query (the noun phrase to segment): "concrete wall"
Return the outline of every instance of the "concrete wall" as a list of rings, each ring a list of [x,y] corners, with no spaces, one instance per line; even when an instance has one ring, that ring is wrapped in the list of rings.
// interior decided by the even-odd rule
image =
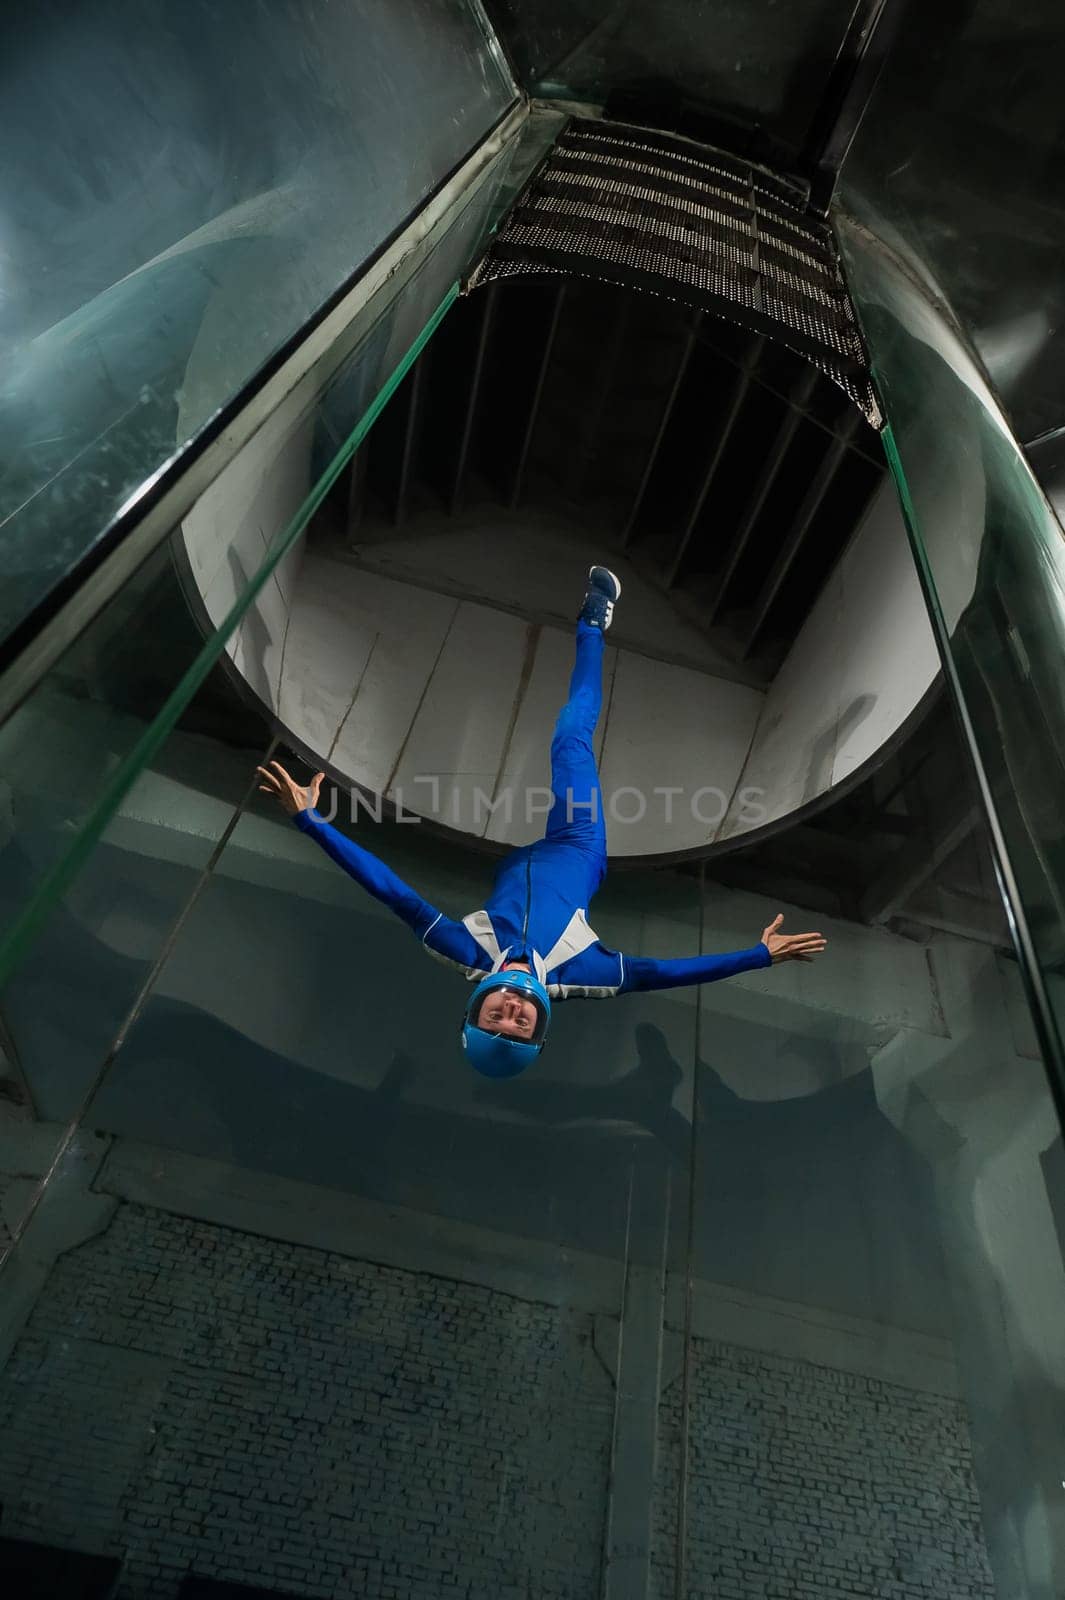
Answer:
[[[361,553],[373,571],[316,556],[303,564],[295,590],[281,688],[281,719],[301,743],[327,760],[334,774],[456,829],[503,842],[524,844],[542,832],[542,812],[530,817],[526,796],[549,783],[548,751],[554,718],[565,694],[570,664],[569,622],[589,559],[605,558],[577,534],[564,541],[554,524],[419,533]],[[821,798],[872,760],[913,711],[939,672],[938,660],[893,486],[887,481],[837,568],[767,694],[718,657],[692,626],[669,614],[665,599],[619,557],[624,597],[610,635],[598,748],[611,855],[675,853],[751,832]],[[520,582],[510,586],[500,541],[522,551]]]
[[[630,1166],[685,1184],[692,1137],[696,1024],[701,1028],[700,1085],[711,1119],[704,1134],[713,1157],[703,1201],[726,1226],[705,1235],[708,1277],[728,1271],[749,1290],[795,1298],[795,1262],[807,1258],[828,1214],[837,1249],[815,1251],[816,1273],[805,1285],[816,1301],[859,1316],[906,1305],[918,1319],[944,1316],[934,1252],[919,1230],[923,1175],[871,1098],[868,1056],[902,1028],[938,1038],[943,1027],[923,950],[886,932],[817,919],[831,942],[826,961],[756,972],[708,988],[560,1006],[538,1072],[501,1091],[464,1068],[452,1028],[465,989],[460,976],[419,955],[411,934],[277,814],[244,816],[183,929],[92,1110],[92,1125],[114,1133],[477,1223],[487,1218],[567,1247],[620,1251]],[[43,934],[6,1002],[41,1115],[59,1121],[76,1110],[209,847],[232,815],[225,800],[155,774],[138,787],[64,909]],[[619,873],[596,901],[592,921],[606,942],[628,952],[682,956],[696,951],[700,919],[696,881]],[[459,857],[415,827],[369,825],[356,834],[437,905],[458,916],[483,903],[490,863]],[[776,909],[752,894],[714,893],[703,920],[706,946],[724,950],[751,945]],[[897,1248],[900,1204],[914,1223],[912,1247]],[[798,1153],[822,1153],[821,1180],[813,1186]],[[801,908],[783,907],[789,928],[809,925]],[[412,982],[434,1025],[408,1002]]]
[[[299,386],[268,418],[226,469],[207,488],[183,522],[180,534],[208,622],[217,629],[265,562],[311,488],[314,415],[307,413],[306,385]],[[227,643],[227,653],[256,695],[271,711],[277,709],[288,614],[303,553],[302,538],[289,550]]]
[[[549,748],[555,717],[565,698],[572,661],[572,627],[541,626],[487,604],[463,600],[331,560],[308,556],[300,573],[290,618],[281,691],[280,718],[301,744],[320,754],[336,775],[461,832],[515,845],[541,837],[550,798]],[[598,737],[609,848],[616,857],[685,850],[707,841],[732,796],[762,702],[759,690],[676,662],[653,660],[623,647],[608,649],[604,672],[604,710]],[[553,584],[571,592],[571,615],[575,613],[586,568],[570,551]],[[682,791],[682,798],[669,806],[654,786],[669,784]],[[496,583],[503,576],[496,554]]]
[[[107,1131],[473,1223],[486,1221],[566,1247],[621,1252],[630,1170],[686,1186],[691,1145],[697,1021],[702,1032],[699,1078],[706,1113],[701,1203],[722,1225],[701,1235],[702,1272],[765,1294],[813,1300],[859,1317],[907,1313],[913,1327],[940,1327],[946,1315],[934,1245],[920,1228],[926,1176],[877,1109],[867,1071],[869,1055],[902,1028],[938,1038],[943,1025],[921,947],[881,931],[818,920],[830,940],[831,960],[756,972],[708,988],[560,1006],[538,1072],[502,1090],[464,1068],[452,1028],[465,989],[460,976],[420,956],[411,935],[284,820],[250,814],[240,822],[93,1106],[90,1125]],[[225,802],[157,778],[140,787],[84,882],[29,960],[7,1003],[41,1113],[57,1121],[77,1108],[119,1020],[156,954],[166,915],[196,881],[187,853],[216,838],[229,815]],[[612,879],[595,905],[594,924],[608,943],[635,953],[685,955],[697,950],[699,911],[696,881],[628,874]],[[486,884],[416,827],[367,828],[358,834],[435,903],[457,916],[475,907]],[[722,951],[752,944],[774,909],[753,895],[715,894],[704,919],[705,943]],[[801,909],[784,907],[788,927],[808,926]],[[408,1002],[412,982],[433,1026]],[[807,1160],[820,1157],[819,1182],[811,1183]],[[188,832],[157,824],[181,816]],[[817,1247],[827,1225],[834,1249]]]
[[[1019,995],[1016,968],[979,945],[947,938],[934,944],[929,957],[949,1033],[939,1041],[901,1034],[877,1051],[871,1063],[878,1104],[930,1164],[950,1298],[960,1309],[955,1343],[977,1451],[984,1532],[998,1593],[1005,1600],[1055,1600],[1065,1584],[1065,1506],[1061,1495],[1060,1443],[1065,1425],[1065,1359],[1060,1331],[1065,1324],[1065,1280],[1059,1195],[1048,1188],[1048,1161],[1059,1149],[1060,1128],[1043,1067]]]
[[[738,787],[763,790],[770,822],[817,798],[859,770],[900,729],[939,673],[938,657],[892,480],[886,477],[863,523],[831,575],[766,696]],[[751,830],[735,805],[715,836],[722,840]]]
[[[360,566],[291,551],[228,647],[234,664],[291,735],[340,780],[465,833],[513,845],[542,833],[551,731],[569,679],[572,620],[588,563],[604,556],[582,533],[550,521],[498,517],[486,528],[483,512],[442,533],[436,527],[362,551]],[[598,741],[610,851],[618,857],[681,852],[751,832],[821,798],[868,763],[906,720],[936,677],[938,662],[893,486],[887,480],[767,693],[672,611],[667,599],[619,556],[625,598],[606,653],[604,711]],[[183,526],[192,572],[212,621],[218,623],[310,487],[312,432],[290,403],[276,414],[203,498]],[[521,551],[518,579],[504,550]]]

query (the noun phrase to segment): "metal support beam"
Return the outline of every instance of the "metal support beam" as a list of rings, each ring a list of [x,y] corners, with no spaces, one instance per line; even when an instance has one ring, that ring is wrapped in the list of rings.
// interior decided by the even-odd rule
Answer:
[[[530,447],[539,411],[545,381],[552,355],[566,292],[566,282],[562,279],[556,291],[548,330],[543,347],[535,385],[524,430],[509,501],[510,508],[514,509],[519,503]]]
[[[869,923],[883,923],[896,914],[906,914],[906,902],[931,882],[942,863],[981,825],[982,811],[968,782],[958,782],[947,754],[923,763],[908,785],[911,812],[920,819],[929,818],[927,826],[889,863],[861,896],[860,918]]]
[[[368,458],[368,449],[364,442],[363,447],[357,450],[352,458],[348,479],[348,489],[345,522],[345,542],[350,548],[358,543],[365,506]]]
[[[903,852],[901,860],[888,866],[861,899],[861,919],[869,923],[883,923],[896,913],[905,914],[906,901],[926,886],[940,866],[981,823],[981,810],[977,804],[967,804],[959,815],[953,817],[912,849]]]
[[[859,434],[853,442],[852,448],[872,465],[883,470],[884,466],[883,451],[876,442],[878,435],[870,425],[867,435]],[[752,387],[763,390],[787,404],[793,404],[792,398],[783,390],[768,380],[762,372],[752,374]],[[725,350],[704,335],[699,341],[723,361],[738,368],[743,366],[742,359]],[[805,420],[832,438],[838,436],[839,428],[824,420],[808,409],[805,414]],[[825,375],[825,383],[833,381]],[[874,442],[867,445],[866,438]]]
[[[700,310],[691,326],[671,388],[661,414],[657,430],[645,463],[644,470],[629,515],[622,533],[621,542],[623,548],[628,545],[637,518],[666,432],[674,410],[677,398],[692,357],[705,314]]]
[[[672,1196],[671,1175],[665,1164],[641,1163],[637,1185],[635,1160],[630,1170],[625,1242],[625,1271],[620,1320],[596,1318],[596,1351],[615,1381],[615,1403],[601,1593],[604,1600],[647,1600],[654,1590],[652,1562],[654,1494],[662,1393],[682,1361],[681,1339],[665,1330],[665,1304]]]
[[[35,1119],[38,1115],[28,1078],[23,1067],[16,1042],[6,1023],[2,1012],[0,1012],[0,1102],[6,1101],[27,1109]]]
[[[598,364],[594,400],[585,409],[580,442],[573,452],[568,478],[569,493],[576,498],[582,489],[601,426],[607,399],[614,389],[630,323],[633,298],[631,294],[620,290],[615,292],[616,308],[613,325],[604,346],[602,357]]]
[[[728,561],[717,583],[717,592],[709,608],[708,624],[712,625],[721,609],[725,594],[742,558],[752,531],[764,506],[803,417],[803,409],[811,396],[818,377],[817,368],[808,365],[797,382],[786,414],[763,466],[759,482],[737,530]]]
[[[831,442],[811,482],[793,522],[775,558],[755,603],[754,613],[740,651],[741,661],[748,658],[821,506],[849,450],[850,442],[862,418],[855,407],[847,416],[842,433]]]
[[[449,513],[455,516],[461,508],[473,429],[479,403],[486,354],[497,312],[499,285],[493,281],[484,292],[484,307],[480,323],[461,436],[456,454],[449,498]]]
[[[969,894],[934,884],[923,894],[919,891],[908,899],[902,914],[907,922],[987,944],[999,949],[1009,949],[1011,943],[1007,919],[1001,902]]]
[[[728,411],[712,452],[667,574],[667,589],[674,586],[694,530],[710,492],[718,469],[750,388],[753,374],[765,344],[765,337],[757,336],[749,343],[744,359],[738,370],[729,403]]]
[[[423,353],[414,366],[410,379],[410,391],[393,516],[394,525],[399,528],[405,520],[408,503],[411,471],[418,440],[423,403],[425,366],[427,351]]]
[[[826,215],[840,168],[870,99],[906,9],[912,4],[912,0],[857,0],[849,24],[806,138],[800,166],[811,176],[810,201],[812,208]]]

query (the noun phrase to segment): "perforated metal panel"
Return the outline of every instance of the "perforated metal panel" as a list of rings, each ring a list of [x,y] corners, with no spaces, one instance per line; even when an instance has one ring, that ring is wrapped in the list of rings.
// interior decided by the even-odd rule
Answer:
[[[882,425],[859,332],[828,227],[805,212],[801,195],[773,176],[735,158],[679,138],[632,126],[589,120],[571,121],[541,170],[512,211],[491,248],[470,279],[470,288],[512,276],[582,276],[687,303],[784,343],[805,356],[851,397],[874,428]]]

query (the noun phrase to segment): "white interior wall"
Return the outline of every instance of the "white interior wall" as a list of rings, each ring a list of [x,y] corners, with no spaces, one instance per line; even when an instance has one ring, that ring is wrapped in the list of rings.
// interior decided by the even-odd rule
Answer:
[[[306,413],[302,390],[294,391],[266,420],[241,451],[206,490],[183,521],[182,536],[192,572],[210,622],[218,628],[265,561],[311,489],[311,456],[314,422]],[[227,652],[258,697],[273,710],[277,709],[288,619],[302,558],[302,537],[286,554],[227,643]]]
[[[765,821],[775,821],[826,793],[873,758],[915,708],[939,672],[939,661],[892,480],[885,479],[864,521],[826,585],[767,694],[741,778],[741,788],[761,791],[768,811]],[[716,838],[732,838],[752,831],[735,803]]]
[[[559,528],[532,523],[523,540],[475,525],[386,545],[376,553],[377,571],[293,549],[260,593],[227,648],[239,672],[297,740],[354,785],[463,832],[509,844],[527,843],[542,831],[551,730],[569,678],[569,620],[592,546],[568,548]],[[619,857],[685,852],[751,833],[817,800],[871,761],[916,707],[938,673],[938,659],[893,485],[886,480],[767,693],[738,678],[669,609],[667,600],[622,559],[624,594],[607,653],[605,706],[599,741],[610,853]],[[295,395],[273,414],[187,517],[183,531],[192,571],[211,622],[220,623],[310,489],[312,427]]]

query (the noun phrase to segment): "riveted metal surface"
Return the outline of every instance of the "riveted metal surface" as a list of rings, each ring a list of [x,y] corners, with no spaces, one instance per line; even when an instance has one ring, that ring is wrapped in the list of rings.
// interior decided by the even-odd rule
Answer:
[[[471,278],[471,289],[504,277],[566,275],[596,279],[687,303],[765,335],[798,351],[842,388],[874,427],[882,426],[853,309],[837,263],[832,234],[824,222],[806,212],[802,195],[774,176],[736,158],[682,139],[635,127],[592,120],[572,121]]]

